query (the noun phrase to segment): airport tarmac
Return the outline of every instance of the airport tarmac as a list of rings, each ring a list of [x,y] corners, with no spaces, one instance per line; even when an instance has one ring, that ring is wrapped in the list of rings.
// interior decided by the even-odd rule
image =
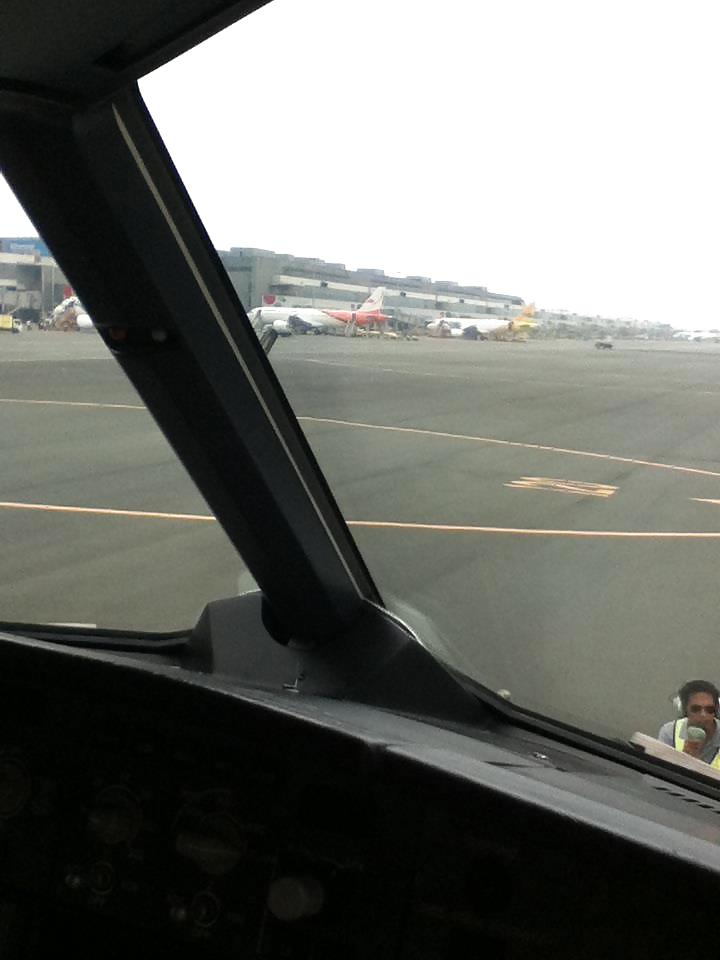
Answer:
[[[295,337],[277,342],[270,357],[385,600],[457,665],[493,689],[508,689],[517,704],[622,737],[638,729],[651,733],[671,715],[669,698],[680,683],[695,676],[720,681],[720,613],[717,608],[720,546],[720,345],[617,341],[613,351],[596,351],[591,342],[541,341],[526,343],[349,340],[341,337]],[[0,607],[4,620],[41,620],[171,630],[194,621],[205,601],[253,585],[241,563],[134,392],[96,334],[31,333],[0,339],[0,523],[5,547],[0,564]]]

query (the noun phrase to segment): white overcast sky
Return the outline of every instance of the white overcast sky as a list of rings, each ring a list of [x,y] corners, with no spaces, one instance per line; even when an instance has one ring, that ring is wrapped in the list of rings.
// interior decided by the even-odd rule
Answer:
[[[365,267],[484,285],[493,291],[514,293],[545,308],[669,322],[678,327],[720,327],[720,298],[717,292],[720,159],[716,102],[720,76],[715,5],[704,0],[490,0],[361,0],[277,0],[144,80],[140,87],[217,248],[253,246]],[[0,191],[0,235],[24,234],[31,229],[5,188]]]

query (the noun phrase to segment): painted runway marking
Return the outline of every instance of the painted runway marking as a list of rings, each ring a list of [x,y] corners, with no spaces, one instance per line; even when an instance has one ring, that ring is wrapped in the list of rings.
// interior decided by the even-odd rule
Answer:
[[[32,511],[95,515],[102,516],[116,516],[140,518],[183,521],[204,522],[216,522],[216,518],[211,515],[203,515],[170,513],[154,511],[144,511],[120,509],[68,506],[64,505],[43,504],[16,502],[0,502],[0,508]]]
[[[558,447],[545,444],[540,444],[422,429],[307,416],[297,416],[298,422],[309,422],[434,437],[525,449],[632,464],[632,465],[711,477],[720,479],[720,472],[680,465],[664,463],[597,452]],[[147,411],[147,407],[139,404],[128,404],[93,402],[44,400],[13,398],[0,398],[0,403],[15,404],[61,406]],[[701,502],[714,502],[697,499]]]
[[[563,479],[540,477],[522,477],[522,479],[503,484],[507,487],[517,489],[529,489],[568,493],[577,495],[607,498],[611,496],[619,489],[615,486],[588,482]]]
[[[374,424],[336,419],[305,416],[299,416],[298,421],[362,428],[366,429],[458,440],[492,445],[496,445],[605,460],[658,469],[662,469],[690,474],[720,478],[720,472],[621,456],[547,445],[499,439],[473,435],[458,434],[424,429]]]
[[[720,539],[720,532],[624,531],[544,529],[443,524],[393,521],[347,520],[347,525],[352,528],[393,529],[447,533],[472,533],[587,538],[671,539]],[[0,502],[0,509],[10,509],[114,517],[124,517],[192,522],[218,522],[214,516],[146,511],[15,502]]]
[[[135,410],[148,410],[144,405],[94,402],[47,400],[12,398],[0,398],[0,403],[11,404],[43,405],[54,406],[85,407],[96,408]]]
[[[499,527],[471,525],[455,525],[386,521],[371,521],[349,520],[347,526],[365,528],[418,530],[445,533],[471,533],[540,536],[588,538],[666,539],[720,539],[720,531],[709,532],[639,531],[572,530]]]

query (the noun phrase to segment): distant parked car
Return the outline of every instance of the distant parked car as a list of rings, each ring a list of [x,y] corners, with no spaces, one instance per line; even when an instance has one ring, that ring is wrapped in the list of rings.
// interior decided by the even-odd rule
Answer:
[[[595,342],[596,349],[613,349],[613,344],[611,338],[607,337],[599,340]]]

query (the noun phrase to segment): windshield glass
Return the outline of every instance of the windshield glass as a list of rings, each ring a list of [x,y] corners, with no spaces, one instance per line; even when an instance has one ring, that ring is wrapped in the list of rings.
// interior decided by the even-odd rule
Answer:
[[[327,0],[276,1],[142,81],[145,98],[235,287],[258,332],[270,326],[280,335],[270,357],[386,603],[430,636],[429,623],[453,665],[520,706],[626,739],[637,729],[654,736],[674,716],[670,696],[689,678],[717,679],[715,586],[720,538],[720,463],[716,453],[720,324],[714,290],[717,143],[708,120],[718,70],[705,5],[533,2],[423,4],[369,0],[356,10]],[[142,501],[162,510],[177,499],[172,481]],[[72,469],[88,472],[76,450]]]
[[[355,16],[331,0],[276,1],[148,78],[140,87],[256,330],[272,326],[280,336],[270,357],[386,603],[425,630],[429,622],[454,666],[521,706],[626,739],[637,730],[655,736],[675,716],[670,698],[686,679],[720,679],[716,593],[720,547],[719,323],[714,286],[717,142],[706,120],[719,69],[703,19],[706,5],[530,3],[364,3]]]
[[[169,631],[193,626],[207,600],[236,593],[255,586],[237,554],[130,383],[94,329],[92,321],[42,241],[32,236],[0,237],[0,536],[5,547],[0,553],[0,622],[69,624],[148,631]],[[3,181],[0,196],[5,223],[33,232]]]

